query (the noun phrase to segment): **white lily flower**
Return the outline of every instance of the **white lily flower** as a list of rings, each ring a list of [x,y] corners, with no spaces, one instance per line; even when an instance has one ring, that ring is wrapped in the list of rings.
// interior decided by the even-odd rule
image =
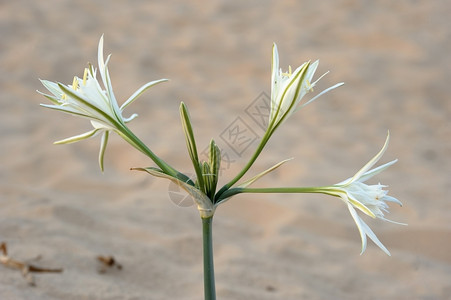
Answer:
[[[388,212],[388,206],[386,202],[393,202],[402,206],[402,203],[397,199],[387,195],[388,191],[382,189],[386,186],[380,184],[374,185],[369,185],[362,183],[397,162],[397,159],[371,170],[370,169],[381,158],[388,146],[389,138],[389,133],[384,145],[380,152],[352,177],[342,182],[326,188],[327,194],[333,195],[341,198],[346,203],[351,214],[359,230],[362,242],[362,247],[361,254],[365,251],[367,243],[367,236],[388,255],[390,254],[386,247],[382,244],[367,224],[361,219],[357,213],[356,208],[372,218],[376,218],[402,225],[404,224],[388,220],[384,216],[384,212]]]
[[[295,111],[308,104],[327,92],[344,84],[343,83],[339,83],[323,91],[305,103],[301,104],[302,98],[309,92],[313,91],[313,88],[320,79],[328,73],[323,74],[320,78],[313,82],[312,79],[319,63],[318,60],[312,63],[307,61],[291,73],[291,66],[288,72],[283,72],[279,67],[279,58],[276,44],[273,45],[272,66],[271,89],[271,108],[269,122],[270,126],[269,130],[274,130],[277,126],[291,115]]]
[[[150,82],[142,86],[119,107],[116,99],[114,95],[107,65],[111,55],[110,54],[105,62],[103,54],[103,35],[99,41],[98,54],[98,65],[102,84],[97,80],[96,75],[97,70],[90,66],[85,69],[83,78],[74,77],[72,85],[66,85],[59,83],[45,80],[41,80],[42,83],[51,94],[50,95],[39,92],[52,101],[53,105],[41,104],[42,106],[89,119],[94,129],[88,132],[55,142],[57,144],[65,144],[75,142],[95,136],[99,133],[103,133],[99,157],[99,161],[100,167],[103,172],[103,159],[110,131],[123,132],[127,130],[125,124],[137,117],[137,114],[132,114],[129,118],[124,118],[122,113],[125,108],[134,101],[147,89],[161,82],[167,81],[167,79],[162,79]]]

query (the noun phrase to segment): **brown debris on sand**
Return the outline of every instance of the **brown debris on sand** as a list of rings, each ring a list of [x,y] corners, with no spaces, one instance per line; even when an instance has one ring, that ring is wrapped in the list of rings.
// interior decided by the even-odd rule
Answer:
[[[9,256],[8,255],[6,242],[2,242],[0,245],[0,262],[7,267],[14,269],[17,269],[21,271],[23,276],[27,281],[30,285],[35,286],[34,276],[32,274],[33,272],[38,273],[60,273],[64,271],[61,267],[56,269],[39,267],[26,262],[14,259]],[[34,260],[38,260],[42,257],[38,256]]]

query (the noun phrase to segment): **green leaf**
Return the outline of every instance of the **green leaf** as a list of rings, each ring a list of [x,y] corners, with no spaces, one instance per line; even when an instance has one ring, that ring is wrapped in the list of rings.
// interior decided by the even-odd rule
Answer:
[[[144,171],[154,176],[167,179],[171,181],[176,184],[183,189],[190,195],[191,195],[195,202],[202,218],[207,218],[213,216],[215,211],[215,207],[210,199],[207,195],[195,187],[194,187],[186,182],[180,180],[165,173],[161,170],[155,168],[149,167],[151,168],[132,168],[132,170]]]
[[[262,172],[248,180],[238,185],[237,187],[244,188],[249,186],[262,177],[267,174],[273,171],[279,167],[286,162],[290,160],[292,160],[292,158],[288,158],[290,159],[286,159],[280,162],[268,169]]]
[[[202,174],[201,166],[199,162],[196,144],[192,127],[189,114],[187,108],[183,102],[181,102],[180,109],[180,113],[182,124],[184,131],[186,143],[189,155],[191,159],[197,178],[197,183],[201,191],[205,193],[206,191]]]
[[[211,140],[210,145],[209,157],[210,177],[211,180],[208,191],[208,194],[211,199],[214,199],[214,196],[216,192],[217,183],[219,179],[219,174],[221,158],[221,153],[219,148],[214,141],[215,140]]]

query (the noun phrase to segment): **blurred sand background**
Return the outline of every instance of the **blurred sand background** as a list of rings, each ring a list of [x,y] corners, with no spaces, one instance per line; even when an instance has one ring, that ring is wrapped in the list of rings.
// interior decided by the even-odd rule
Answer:
[[[110,71],[117,98],[122,101],[144,83],[161,78],[171,78],[170,82],[154,87],[126,110],[125,116],[137,111],[140,116],[129,126],[160,156],[182,171],[192,173],[180,124],[178,106],[182,99],[189,106],[200,149],[213,137],[232,159],[224,165],[223,180],[231,179],[251,155],[257,141],[237,156],[220,135],[238,118],[253,128],[257,137],[264,133],[245,111],[261,94],[270,92],[270,61],[272,42],[277,42],[283,68],[320,58],[317,76],[330,70],[315,92],[341,81],[347,84],[294,114],[275,135],[249,174],[253,175],[288,157],[296,158],[260,182],[259,185],[305,186],[334,184],[351,176],[381,148],[388,129],[391,133],[391,143],[381,163],[397,158],[399,162],[371,181],[389,185],[390,194],[404,202],[402,209],[392,204],[388,218],[410,224],[406,227],[364,218],[393,255],[388,257],[370,241],[366,252],[360,257],[360,237],[348,210],[339,199],[314,195],[249,195],[236,197],[219,208],[215,216],[214,243],[218,299],[451,299],[451,206],[450,202],[451,96],[451,3],[447,1],[353,1],[349,0],[303,1],[80,1],[58,0],[36,1],[0,1],[0,202],[0,240],[8,243],[10,255],[23,260],[42,254],[41,266],[65,268],[63,274],[43,274],[36,277],[37,287],[29,287],[19,272],[0,266],[0,299],[203,299],[201,252],[201,223],[195,207],[179,207],[170,200],[167,181],[151,178],[143,173],[129,171],[130,167],[150,166],[151,162],[116,136],[112,137],[106,154],[106,170],[103,175],[96,164],[100,137],[70,145],[56,146],[51,142],[90,130],[88,121],[38,107],[47,100],[34,91],[44,90],[37,78],[71,83],[74,75],[81,76],[87,62],[96,63],[98,39],[105,34],[105,54],[112,53]],[[95,256],[112,254],[124,267],[98,275]]]

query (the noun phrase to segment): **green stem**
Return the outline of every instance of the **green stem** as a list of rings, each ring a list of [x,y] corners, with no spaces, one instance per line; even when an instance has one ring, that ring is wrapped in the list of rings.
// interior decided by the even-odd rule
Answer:
[[[332,187],[281,187],[279,188],[232,188],[226,191],[217,199],[217,203],[221,202],[222,200],[241,193],[318,193],[331,195],[336,197],[338,191]]]
[[[302,88],[302,82],[303,82],[310,64],[311,63],[306,63],[298,73],[291,80],[289,84],[284,91],[280,98],[280,102],[283,102],[286,95],[290,89],[293,84],[298,84],[296,88],[295,93],[290,101],[290,107],[285,111],[281,111],[282,103],[277,104],[277,110],[274,115],[271,119],[266,132],[262,139],[262,140],[251,159],[250,160],[239,174],[227,184],[223,186],[216,196],[215,202],[219,202],[217,200],[221,198],[222,194],[233,186],[249,169],[253,164],[263,149],[274,132],[281,123],[287,118],[298,103],[296,100],[298,98]],[[279,121],[277,117],[279,113],[282,113],[282,117]],[[299,75],[301,77],[298,81]],[[272,110],[272,103],[271,108]]]
[[[205,300],[215,300],[216,298],[215,286],[214,267],[213,257],[212,234],[212,224],[213,216],[206,218],[202,218],[203,236],[203,255],[204,277],[204,294]]]
[[[221,197],[223,193],[232,187],[237,181],[241,179],[250,168],[256,160],[259,155],[260,154],[267,143],[272,133],[269,129],[263,137],[258,147],[251,158],[242,170],[229,182],[220,189],[217,193],[215,197],[215,204],[219,198],[224,198],[222,197]]]
[[[150,150],[137,136],[124,125],[122,125],[121,128],[123,130],[117,131],[122,138],[123,138],[135,148],[140,151],[154,161],[155,163],[164,173],[179,179],[189,184],[194,185],[194,183],[187,176],[182,173],[178,171],[161,159]]]

